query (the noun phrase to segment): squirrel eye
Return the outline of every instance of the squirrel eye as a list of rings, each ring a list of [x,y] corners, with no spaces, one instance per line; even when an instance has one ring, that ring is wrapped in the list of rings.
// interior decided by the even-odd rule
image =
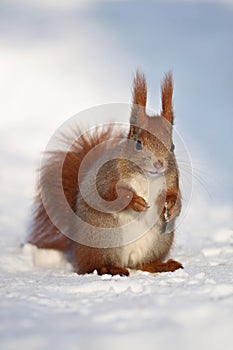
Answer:
[[[142,150],[142,145],[140,140],[137,140],[136,142],[136,146],[135,146],[137,150]]]
[[[175,146],[176,145],[172,144],[170,150],[170,152],[174,152]]]

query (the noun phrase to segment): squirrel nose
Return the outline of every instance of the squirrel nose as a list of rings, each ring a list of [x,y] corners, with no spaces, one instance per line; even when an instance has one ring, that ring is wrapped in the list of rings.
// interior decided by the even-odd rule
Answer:
[[[157,161],[154,163],[154,167],[158,170],[159,170],[163,167],[163,163],[161,161]]]

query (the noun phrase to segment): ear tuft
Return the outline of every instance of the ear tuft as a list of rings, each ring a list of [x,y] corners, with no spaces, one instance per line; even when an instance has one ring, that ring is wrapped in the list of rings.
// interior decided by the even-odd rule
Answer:
[[[166,120],[172,124],[173,124],[174,119],[172,102],[173,88],[173,80],[172,73],[170,72],[165,75],[165,76],[161,86],[162,104],[162,110],[161,114]]]
[[[136,71],[133,84],[133,103],[139,105],[146,107],[147,97],[147,89],[145,75],[142,73],[138,71]]]
[[[147,89],[146,80],[144,74],[138,71],[136,71],[133,84],[133,102],[130,121],[131,124],[137,125],[142,127],[145,122],[146,118],[146,111],[147,93]]]

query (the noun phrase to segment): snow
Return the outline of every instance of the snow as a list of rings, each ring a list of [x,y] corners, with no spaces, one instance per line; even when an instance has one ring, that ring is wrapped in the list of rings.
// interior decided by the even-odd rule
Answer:
[[[182,248],[177,249],[175,254],[185,264],[185,269],[172,273],[166,273],[155,276],[148,273],[134,272],[130,277],[86,275],[78,276],[62,263],[62,268],[51,268],[47,269],[33,266],[32,259],[34,249],[28,245],[20,251],[11,249],[0,258],[4,262],[11,260],[11,266],[1,266],[1,336],[3,349],[19,349],[31,347],[35,349],[49,349],[52,345],[59,349],[65,348],[72,349],[115,349],[131,347],[139,350],[143,346],[150,349],[158,348],[193,349],[198,348],[219,349],[220,344],[225,349],[230,349],[232,338],[232,299],[233,287],[230,283],[232,279],[232,258],[226,262],[226,255],[217,266],[212,266],[206,262],[205,256],[201,253],[188,252]],[[15,268],[11,269],[14,261]]]

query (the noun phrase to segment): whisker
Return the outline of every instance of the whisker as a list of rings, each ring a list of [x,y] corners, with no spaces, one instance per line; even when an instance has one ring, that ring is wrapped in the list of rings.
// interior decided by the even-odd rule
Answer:
[[[193,179],[197,181],[205,191],[208,195],[210,199],[214,199],[213,198],[211,194],[208,189],[208,182],[200,176],[198,172],[195,172],[195,169],[189,166],[185,167],[181,166],[179,168],[181,176],[186,176],[186,179],[188,176],[186,175],[190,175],[194,178]]]

